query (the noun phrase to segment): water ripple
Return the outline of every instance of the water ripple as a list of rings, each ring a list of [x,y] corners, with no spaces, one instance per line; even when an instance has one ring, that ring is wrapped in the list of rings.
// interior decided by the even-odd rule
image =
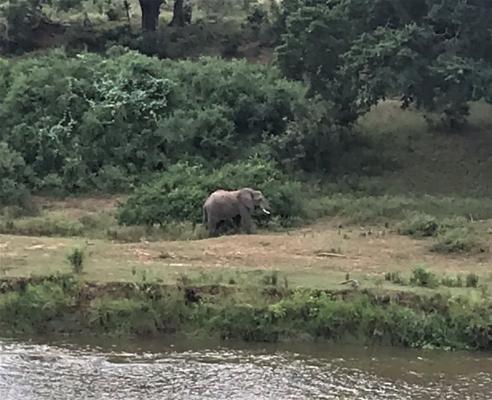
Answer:
[[[467,357],[464,363],[459,354],[449,356],[457,366],[453,374],[441,371],[441,366],[449,366],[449,357],[440,361],[431,356],[406,359],[395,357],[358,358],[352,355],[345,357],[316,357],[286,351],[264,352],[226,349],[187,351],[141,352],[137,353],[104,350],[88,346],[73,347],[0,341],[0,400],[87,399],[110,400],[157,399],[225,399],[229,400],[268,399],[288,400],[293,399],[418,399],[488,399],[492,390],[492,369],[489,359]],[[478,369],[470,374],[470,365]],[[486,364],[488,369],[480,370]]]

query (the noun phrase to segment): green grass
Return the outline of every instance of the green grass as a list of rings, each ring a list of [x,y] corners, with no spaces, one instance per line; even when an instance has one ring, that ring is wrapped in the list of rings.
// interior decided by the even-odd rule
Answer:
[[[319,198],[312,199],[307,207],[313,216],[337,216],[345,218],[350,223],[372,223],[403,220],[413,213],[426,214],[431,218],[454,218],[459,217],[477,220],[492,218],[492,202],[487,198],[448,197],[425,195],[420,196],[414,195],[385,195],[369,196],[362,193],[348,194],[341,193]]]
[[[292,339],[314,340],[325,339],[341,342],[373,343],[405,347],[491,350],[492,344],[488,332],[488,313],[484,313],[490,306],[490,299],[476,291],[473,296],[430,295],[422,296],[392,296],[377,290],[364,293],[354,292],[345,296],[314,290],[291,290],[269,281],[255,288],[239,287],[233,291],[225,291],[218,288],[198,288],[179,283],[173,287],[143,282],[132,285],[89,286],[70,275],[54,275],[42,280],[15,283],[0,294],[0,328],[10,334],[87,334],[96,335],[153,337],[171,334],[214,337],[225,339],[239,339],[256,342],[274,342]]]
[[[66,257],[73,257],[73,249],[84,249],[82,276],[84,280],[96,282],[159,282],[165,284],[173,284],[180,280],[192,285],[258,286],[266,283],[293,288],[299,287],[335,290],[344,290],[350,286],[340,284],[348,278],[358,280],[361,289],[382,289],[406,291],[419,293],[422,285],[409,285],[410,272],[417,265],[430,262],[428,270],[439,277],[452,274],[475,274],[479,277],[480,285],[491,286],[492,278],[489,259],[465,258],[450,265],[448,258],[434,253],[412,255],[414,250],[407,250],[397,235],[374,238],[357,235],[350,239],[340,238],[340,246],[333,241],[337,231],[329,233],[326,228],[313,236],[290,236],[284,233],[255,239],[255,251],[262,252],[263,241],[268,242],[276,237],[287,246],[300,240],[306,243],[303,251],[313,256],[289,260],[267,256],[263,259],[268,264],[259,268],[257,262],[252,262],[246,252],[249,244],[239,244],[244,239],[234,236],[203,241],[115,243],[108,240],[72,238],[46,238],[0,235],[0,277],[11,278],[19,277],[42,276],[59,273],[72,273],[74,267]],[[395,244],[379,249],[382,255],[388,252],[401,252],[390,258],[384,257],[379,260],[379,254],[359,260],[358,254],[364,255],[365,251],[375,251],[384,240]],[[319,248],[318,243],[326,243],[326,251],[330,252],[333,245],[341,248],[337,253],[341,258],[324,258],[314,256]],[[223,262],[224,249],[236,249],[228,254],[237,255]],[[452,287],[453,292],[466,292],[466,286],[443,285]],[[384,277],[393,274],[391,278]]]
[[[359,124],[361,131],[376,141],[377,153],[395,161],[398,167],[389,169],[376,179],[370,177],[369,182],[377,182],[379,189],[386,193],[416,196],[426,194],[449,197],[489,197],[492,193],[492,187],[489,183],[492,179],[492,159],[489,154],[492,147],[492,136],[490,132],[492,125],[492,106],[482,103],[471,103],[469,125],[457,134],[446,132],[429,127],[422,113],[411,109],[401,110],[397,101],[387,101],[374,108],[374,110],[361,118]]]
[[[13,233],[21,235],[36,236],[63,236],[67,237],[72,236],[82,236],[84,232],[84,225],[79,221],[68,219],[61,213],[53,213],[51,214],[42,216],[28,217],[13,220],[9,219],[3,220],[0,224],[0,231],[3,233]]]
[[[161,227],[131,226],[122,226],[118,225],[112,209],[95,212],[89,212],[82,210],[82,215],[78,216],[63,210],[45,210],[34,216],[22,216],[17,218],[8,213],[0,217],[0,234],[8,234],[44,237],[81,237],[93,239],[107,239],[125,243],[138,242],[142,240],[152,241],[163,240],[190,240],[202,238],[205,232],[201,226],[196,227],[191,223],[170,223]]]
[[[379,106],[359,121],[361,129],[380,144],[380,150],[398,161],[399,168],[374,177],[356,177],[355,181],[343,180],[309,184],[309,199],[305,207],[310,218],[305,223],[328,221],[327,236],[322,239],[318,235],[303,239],[305,251],[341,248],[341,256],[350,255],[348,259],[301,258],[300,264],[284,262],[266,266],[265,270],[279,270],[279,282],[286,278],[290,287],[339,288],[347,273],[366,287],[382,287],[397,288],[401,285],[393,279],[384,280],[385,273],[402,272],[401,278],[408,281],[410,272],[416,265],[427,264],[437,276],[477,273],[481,283],[488,284],[491,277],[487,274],[490,258],[486,251],[490,242],[488,231],[492,228],[492,206],[490,188],[492,173],[488,160],[492,143],[492,136],[487,134],[492,126],[491,108],[482,104],[473,104],[470,126],[466,132],[452,136],[429,129],[422,116],[414,111],[402,111],[391,101]],[[261,267],[240,256],[224,264],[218,255],[204,260],[210,241],[200,247],[194,240],[203,238],[203,231],[189,223],[171,224],[163,228],[123,227],[117,225],[114,216],[114,206],[85,208],[74,199],[71,206],[60,206],[56,202],[49,208],[40,203],[38,215],[24,216],[12,210],[0,216],[0,232],[11,235],[26,235],[30,237],[8,236],[0,239],[16,244],[12,250],[2,254],[2,271],[7,276],[45,275],[59,271],[68,272],[70,267],[66,259],[70,249],[87,240],[93,241],[84,269],[86,279],[100,281],[136,281],[144,275],[149,279],[172,284],[183,274],[193,281],[204,279],[203,273],[210,282],[242,282],[256,276]],[[357,256],[383,246],[388,239],[396,243],[384,251],[396,253],[390,260],[375,257],[359,261]],[[424,239],[417,244],[388,236],[398,229],[405,234]],[[237,246],[239,253],[249,245],[239,246],[244,239],[232,237],[224,241],[224,249]],[[154,254],[148,259],[140,259],[128,250],[134,245]],[[275,232],[289,241],[290,235],[296,235],[295,230]],[[267,226],[260,234],[273,234],[273,226]],[[334,223],[344,227],[336,237]],[[417,286],[404,289],[418,292],[421,288]],[[378,230],[387,236],[374,238]],[[139,245],[147,241],[154,242],[154,246]],[[172,252],[183,254],[175,259]],[[415,250],[406,252],[405,245]],[[465,290],[459,286],[451,290]],[[357,231],[362,224],[364,232]],[[43,248],[31,249],[39,244]],[[155,254],[157,248],[162,257]]]

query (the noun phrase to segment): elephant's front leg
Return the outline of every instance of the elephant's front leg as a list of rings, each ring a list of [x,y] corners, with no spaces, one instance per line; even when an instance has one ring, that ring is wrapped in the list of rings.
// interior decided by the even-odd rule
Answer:
[[[241,226],[245,233],[250,234],[252,233],[252,219],[249,210],[245,208],[241,208],[240,211],[240,222]]]

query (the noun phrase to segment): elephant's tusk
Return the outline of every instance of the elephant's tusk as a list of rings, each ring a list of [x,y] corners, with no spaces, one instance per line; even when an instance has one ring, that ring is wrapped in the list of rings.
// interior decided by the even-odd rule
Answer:
[[[269,215],[272,213],[264,208],[262,208],[262,210],[265,214]]]

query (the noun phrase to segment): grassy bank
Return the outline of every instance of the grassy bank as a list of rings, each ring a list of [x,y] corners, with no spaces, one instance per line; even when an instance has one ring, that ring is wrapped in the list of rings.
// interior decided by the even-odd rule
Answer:
[[[423,296],[377,291],[347,291],[291,290],[275,279],[265,280],[262,286],[209,285],[198,287],[182,281],[172,286],[145,283],[133,284],[91,284],[81,282],[71,276],[59,275],[33,281],[25,280],[3,281],[0,286],[0,325],[4,333],[54,334],[76,334],[157,336],[170,334],[215,336],[224,339],[241,339],[250,341],[309,340],[323,339],[346,342],[371,343],[426,348],[492,349],[490,312],[491,300],[479,294],[467,297],[438,294]]]
[[[11,206],[0,211],[0,324],[5,333],[81,333],[136,335],[184,334],[273,341],[288,339],[327,339],[421,347],[490,348],[490,311],[492,209],[490,203],[490,134],[489,109],[473,108],[472,128],[462,135],[450,136],[427,130],[416,113],[399,111],[389,101],[361,120],[361,129],[379,143],[381,153],[398,161],[398,169],[374,175],[308,180],[309,196],[301,203],[306,217],[288,230],[274,219],[261,226],[256,235],[238,235],[203,240],[201,228],[188,221],[166,223],[162,227],[122,226],[117,223],[117,203],[127,196],[78,197],[61,199],[34,197],[33,208],[28,212]],[[79,248],[84,253],[79,279],[52,277],[73,272]],[[359,282],[356,290],[340,283],[348,278]]]

